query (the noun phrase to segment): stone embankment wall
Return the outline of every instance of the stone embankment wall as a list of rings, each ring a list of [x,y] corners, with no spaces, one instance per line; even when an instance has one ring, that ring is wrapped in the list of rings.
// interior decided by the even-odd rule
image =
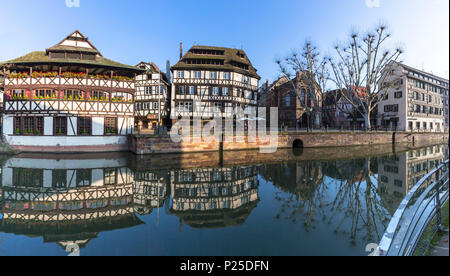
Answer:
[[[278,135],[277,149],[291,148],[295,145],[307,148],[339,147],[352,146],[365,146],[389,144],[403,144],[411,146],[416,146],[443,143],[448,143],[448,134],[444,133],[407,133],[378,132],[374,133],[296,133],[282,134]],[[204,141],[197,137],[189,139],[191,141],[173,142],[169,136],[162,136],[136,135],[131,138],[130,147],[130,151],[139,154],[189,153],[196,152],[206,152],[219,151],[220,145],[219,140],[211,141]],[[247,137],[234,137],[233,141],[225,141],[223,144],[223,151],[240,150],[249,150],[258,149],[269,146],[269,141],[264,141],[257,139],[254,141],[248,141]]]

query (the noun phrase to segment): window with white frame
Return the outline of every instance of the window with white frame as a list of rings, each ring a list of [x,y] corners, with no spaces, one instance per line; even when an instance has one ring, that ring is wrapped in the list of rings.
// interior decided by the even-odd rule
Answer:
[[[224,72],[224,79],[227,80],[231,80],[231,73],[229,72]]]
[[[189,86],[189,93],[190,95],[194,95],[195,93],[195,86]]]
[[[191,112],[193,111],[193,107],[192,102],[179,102],[178,105],[178,111],[180,112],[184,112],[188,111]]]
[[[178,71],[177,75],[179,79],[180,78],[184,78],[184,71]]]
[[[222,92],[223,96],[229,96],[230,95],[229,90],[229,88],[228,87],[224,87],[223,89],[222,87]]]
[[[178,105],[177,109],[179,112],[184,111],[184,102],[179,102]]]
[[[210,79],[217,79],[217,72],[210,72]]]
[[[194,71],[194,78],[199,79],[201,78],[201,71]]]
[[[219,96],[220,94],[220,88],[218,87],[213,87],[212,91],[214,96]]]
[[[186,102],[185,104],[185,108],[190,112],[194,111],[193,110],[193,103],[191,102]]]
[[[220,112],[222,112],[222,103],[220,102],[215,102],[214,105],[215,111]]]

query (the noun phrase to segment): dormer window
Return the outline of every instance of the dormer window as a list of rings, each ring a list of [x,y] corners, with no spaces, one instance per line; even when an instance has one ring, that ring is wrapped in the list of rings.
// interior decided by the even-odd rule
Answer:
[[[67,53],[67,58],[70,59],[81,59],[81,54],[79,53]]]
[[[238,51],[237,54],[241,59],[245,58],[245,55],[242,53]]]
[[[87,54],[83,53],[82,55],[82,59],[85,60],[94,60],[96,59],[96,55],[94,54]]]
[[[85,53],[67,52],[50,52],[49,54],[50,58],[55,59],[66,59],[87,60],[96,60],[96,54],[92,53]]]
[[[51,52],[50,55],[53,60],[53,58],[56,59],[64,59],[65,57],[65,53],[63,52]]]

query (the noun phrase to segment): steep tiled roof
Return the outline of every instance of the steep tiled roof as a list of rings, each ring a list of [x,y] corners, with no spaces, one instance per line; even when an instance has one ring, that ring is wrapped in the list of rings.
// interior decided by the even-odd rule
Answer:
[[[97,57],[96,60],[67,59],[51,58],[44,52],[39,51],[35,51],[18,58],[0,63],[0,65],[21,65],[45,63],[48,64],[67,64],[88,65],[92,65],[108,67],[133,70],[136,71],[141,71],[136,67],[122,64],[118,62],[113,61],[103,57]]]
[[[75,31],[58,44],[49,48],[45,51],[37,51],[31,52],[23,56],[10,60],[4,62],[0,62],[0,67],[4,66],[10,68],[16,66],[20,67],[38,65],[55,65],[59,64],[66,65],[73,65],[91,67],[105,67],[110,69],[136,73],[143,71],[135,66],[126,65],[103,57],[97,49],[91,44],[87,38],[82,35],[79,31]],[[71,52],[95,54],[95,60],[63,58],[51,58],[49,54],[51,52]]]

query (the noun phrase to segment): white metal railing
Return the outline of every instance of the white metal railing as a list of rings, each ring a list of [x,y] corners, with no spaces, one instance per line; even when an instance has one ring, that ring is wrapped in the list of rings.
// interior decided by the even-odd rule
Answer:
[[[436,228],[434,233],[441,230],[442,225],[441,220],[441,211],[442,205],[449,199],[449,161],[447,160],[425,176],[415,185],[400,205],[393,217],[381,241],[376,253],[377,256],[412,256],[415,252],[418,245],[423,236],[424,232],[434,219],[436,219]]]

